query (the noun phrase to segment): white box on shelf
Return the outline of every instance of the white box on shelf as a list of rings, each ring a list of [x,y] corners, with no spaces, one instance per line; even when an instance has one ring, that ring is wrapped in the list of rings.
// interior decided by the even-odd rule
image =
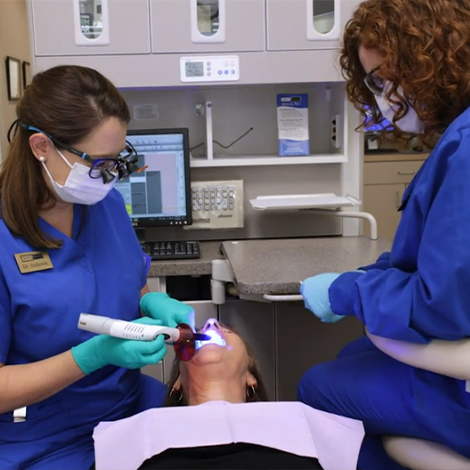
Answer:
[[[279,156],[295,156],[310,155],[309,132],[308,105],[308,94],[277,94],[277,113],[279,141]]]

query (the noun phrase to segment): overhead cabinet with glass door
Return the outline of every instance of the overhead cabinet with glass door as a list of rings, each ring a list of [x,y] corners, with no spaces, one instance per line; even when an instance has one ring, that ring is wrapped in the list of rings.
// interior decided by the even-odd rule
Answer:
[[[31,33],[32,37],[33,54],[38,57],[47,56],[111,55],[124,54],[150,54],[150,38],[149,7],[148,0],[29,0],[32,23]]]
[[[359,2],[355,0],[266,0],[267,18],[267,51],[274,51],[315,50],[334,49],[340,47],[340,41],[345,25]]]
[[[265,48],[265,0],[150,0],[150,8],[152,39],[152,53],[213,53],[263,52]]]
[[[54,56],[140,54],[241,53],[338,49],[344,26],[360,0],[28,0],[35,56]]]

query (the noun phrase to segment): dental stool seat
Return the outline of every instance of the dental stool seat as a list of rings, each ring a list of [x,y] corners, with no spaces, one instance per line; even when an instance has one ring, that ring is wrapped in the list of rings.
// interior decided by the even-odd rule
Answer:
[[[395,340],[377,336],[369,332],[366,327],[366,334],[377,348],[394,359],[409,365],[460,380],[470,381],[470,339],[464,339],[457,341],[434,340],[427,344],[418,344]],[[388,455],[401,465],[412,470],[470,470],[470,460],[443,445],[425,440],[401,436],[383,436],[384,447]]]
[[[456,453],[452,450],[440,444],[425,440],[398,436],[385,436],[383,440],[384,447],[387,453],[390,457],[401,465],[411,470],[470,470],[470,460]]]

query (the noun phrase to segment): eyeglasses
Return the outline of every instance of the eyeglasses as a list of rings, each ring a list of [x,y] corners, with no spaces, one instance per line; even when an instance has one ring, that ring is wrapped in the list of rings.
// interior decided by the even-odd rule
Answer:
[[[94,158],[86,153],[76,149],[56,139],[47,133],[33,126],[25,124],[17,120],[19,126],[25,130],[38,132],[45,135],[58,147],[72,153],[88,162],[92,165],[89,172],[90,178],[95,179],[102,178],[104,183],[107,184],[116,178],[116,173],[119,180],[126,178],[132,173],[139,170],[137,163],[138,159],[137,152],[130,142],[126,142],[126,147],[118,156],[107,158]]]
[[[364,78],[364,82],[367,87],[374,95],[378,96],[382,96],[384,92],[384,88],[385,80],[379,77],[373,75],[379,70],[381,66],[380,65],[373,68]]]

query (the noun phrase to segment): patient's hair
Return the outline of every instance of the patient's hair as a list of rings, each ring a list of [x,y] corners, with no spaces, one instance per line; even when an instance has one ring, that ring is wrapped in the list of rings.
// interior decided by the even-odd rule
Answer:
[[[254,402],[269,401],[264,383],[260,371],[258,362],[255,357],[252,350],[248,344],[238,331],[230,326],[221,323],[222,327],[230,330],[241,338],[247,351],[249,359],[249,363],[248,370],[257,381],[257,385],[254,389],[254,394],[250,386],[247,390],[246,397],[246,402]],[[180,374],[180,360],[176,357],[173,362],[168,383],[168,390],[164,405],[165,406],[187,406],[187,402],[185,396],[174,392],[173,389],[174,385]]]
[[[386,98],[397,95],[398,86],[402,86],[405,95],[390,100],[397,108],[396,120],[407,114],[409,101],[425,125],[424,138],[427,142],[434,140],[462,113],[470,106],[470,0],[369,0],[361,3],[346,26],[340,58],[343,75],[347,81],[347,95],[362,115],[370,107],[373,114],[373,123],[378,125],[383,119],[373,96],[364,83],[365,73],[359,59],[358,51],[360,44],[367,49],[376,49],[383,58],[379,71],[381,77],[391,82],[392,86]]]

